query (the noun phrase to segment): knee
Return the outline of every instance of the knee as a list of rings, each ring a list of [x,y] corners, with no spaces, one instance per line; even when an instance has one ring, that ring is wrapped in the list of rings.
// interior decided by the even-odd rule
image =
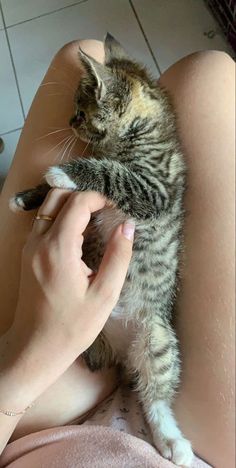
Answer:
[[[234,62],[232,58],[226,52],[213,50],[209,50],[205,51],[196,52],[186,57],[183,60],[186,66],[192,66],[196,71],[196,67],[200,72],[202,72],[210,70],[216,74],[216,77],[219,76],[230,74],[232,75],[234,72]]]
[[[195,96],[197,90],[208,90],[212,95],[212,91],[221,88],[222,92],[229,91],[231,94],[232,86],[234,89],[234,83],[235,65],[233,59],[225,52],[211,50],[207,51],[196,52],[183,58],[173,65],[164,73],[160,79],[160,82],[171,91],[175,93],[177,88],[180,93],[180,88],[185,90],[185,96],[187,93],[191,96]]]
[[[227,53],[219,51],[202,51],[191,54],[185,57],[175,64],[170,67],[163,75],[159,81],[175,96],[175,100],[179,100],[177,94],[183,98],[196,102],[199,99],[205,99],[211,96],[228,95],[232,96],[234,88],[234,83],[235,65],[233,60]]]
[[[191,59],[201,63],[208,63],[210,62],[216,64],[216,65],[224,68],[226,66],[234,64],[234,62],[230,55],[223,51],[212,50],[208,50],[206,51],[202,51],[196,52],[188,56],[187,58],[191,58]]]
[[[58,59],[63,61],[66,58],[71,57],[69,58],[74,57],[78,58],[78,53],[79,47],[85,52],[89,55],[96,59],[97,61],[102,62],[104,58],[104,47],[102,42],[97,40],[87,39],[83,39],[81,40],[76,40],[68,43],[63,46],[57,53],[54,59],[58,60]]]

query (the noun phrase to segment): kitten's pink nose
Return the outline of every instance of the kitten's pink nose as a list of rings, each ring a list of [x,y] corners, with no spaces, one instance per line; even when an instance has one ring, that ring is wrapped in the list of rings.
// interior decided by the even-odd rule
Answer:
[[[82,123],[85,119],[85,115],[83,111],[81,111],[73,117],[71,118],[69,123],[72,128],[78,128]]]

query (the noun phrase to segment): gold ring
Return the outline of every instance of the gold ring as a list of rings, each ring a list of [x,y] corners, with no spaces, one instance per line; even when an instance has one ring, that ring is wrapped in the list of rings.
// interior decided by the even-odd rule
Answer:
[[[34,218],[34,220],[42,220],[53,221],[55,218],[52,217],[47,215],[42,214],[40,215],[36,215]]]
[[[32,226],[36,220],[41,220],[50,221],[50,222],[54,221],[55,218],[52,217],[47,215],[41,214],[42,215],[37,215],[33,218],[32,222]]]

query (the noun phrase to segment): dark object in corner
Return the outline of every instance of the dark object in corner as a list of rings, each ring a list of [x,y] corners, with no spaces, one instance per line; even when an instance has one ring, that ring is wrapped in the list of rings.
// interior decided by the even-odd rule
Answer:
[[[4,149],[4,143],[1,137],[0,138],[0,153],[2,153]]]
[[[221,27],[228,41],[236,54],[236,0],[205,0],[207,4],[213,13]]]

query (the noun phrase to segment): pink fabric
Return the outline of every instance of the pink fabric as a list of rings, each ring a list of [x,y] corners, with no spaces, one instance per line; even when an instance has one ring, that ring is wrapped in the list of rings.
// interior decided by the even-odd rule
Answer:
[[[0,468],[76,468],[110,468],[172,468],[176,466],[161,457],[153,446],[151,434],[144,417],[137,393],[122,385],[117,390],[86,416],[85,420],[81,425],[81,418],[70,423],[66,426],[48,429],[25,436],[7,445],[0,459]],[[210,468],[207,464],[195,457],[193,468]]]
[[[175,467],[172,463],[162,458],[150,444],[129,434],[111,428],[100,426],[82,426],[67,426],[49,429],[28,435],[8,444],[0,458],[0,468],[92,468],[173,468]],[[210,466],[195,457],[193,468],[208,468]]]

